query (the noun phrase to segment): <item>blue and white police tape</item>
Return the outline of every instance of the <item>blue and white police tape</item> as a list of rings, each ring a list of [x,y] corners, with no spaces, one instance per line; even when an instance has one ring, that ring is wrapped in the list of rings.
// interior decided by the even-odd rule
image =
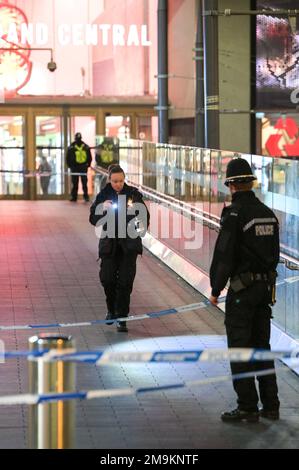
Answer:
[[[227,375],[203,379],[153,387],[128,388],[114,389],[107,389],[84,391],[59,393],[37,394],[24,394],[5,396],[0,396],[0,405],[35,405],[53,402],[79,399],[88,400],[98,398],[104,398],[126,396],[154,392],[172,390],[187,387],[192,387],[196,386],[222,382],[232,380],[268,375],[275,373],[275,369],[264,369],[266,370],[249,372],[232,375]]]
[[[25,169],[21,170],[10,170],[0,169],[0,173],[5,174],[10,174],[14,175],[16,174],[27,178],[32,177],[56,176],[73,175],[82,175],[82,176],[86,175],[86,172],[77,172],[67,171],[61,172],[30,170]],[[89,169],[96,173],[96,176],[107,176],[109,172],[96,168],[98,167],[90,166]],[[155,176],[155,174],[150,172],[144,173],[143,171],[142,174],[143,176],[147,175],[148,176]],[[141,173],[130,173],[125,174],[132,176],[140,175]]]
[[[217,362],[227,360],[233,362],[250,362],[265,361],[288,358],[298,360],[299,358],[299,349],[271,351],[267,350],[248,348],[214,349],[183,350],[153,351],[111,351],[107,350],[81,351],[72,348],[63,350],[29,351],[16,351],[0,354],[0,359],[9,359],[19,357],[26,357],[32,360],[40,358],[45,362],[56,361],[81,362],[99,365],[103,365],[115,363],[141,363],[198,362]]]
[[[72,172],[68,171],[64,172],[56,172],[46,171],[38,172],[40,171],[20,170],[0,170],[0,173],[15,174],[17,174],[26,178],[36,177],[40,177],[51,176],[49,177],[58,176],[71,175],[86,176],[86,172]],[[92,168],[94,172],[95,170],[94,169]]]
[[[208,298],[198,303],[195,303],[173,308],[158,311],[140,315],[136,315],[125,317],[120,317],[116,319],[112,320],[92,320],[87,322],[69,323],[58,323],[40,324],[18,325],[0,326],[0,331],[17,330],[40,329],[56,328],[75,327],[91,326],[109,324],[112,322],[116,323],[118,321],[133,321],[159,317],[167,315],[174,314],[182,313],[193,310],[201,309],[206,307],[211,304]],[[224,301],[224,297],[218,298],[219,302]]]

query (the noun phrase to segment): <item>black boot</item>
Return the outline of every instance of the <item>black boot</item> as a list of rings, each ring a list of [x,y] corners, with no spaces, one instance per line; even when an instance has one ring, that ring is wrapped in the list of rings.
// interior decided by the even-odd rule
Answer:
[[[118,321],[117,324],[117,331],[120,332],[128,332],[127,324],[126,321]]]
[[[264,409],[260,409],[260,416],[267,419],[274,420],[279,420],[280,416],[279,411],[278,409],[270,410]]]
[[[233,410],[228,412],[224,412],[221,414],[221,418],[223,421],[230,422],[237,422],[245,420],[245,421],[250,422],[258,422],[259,420],[259,413],[256,411],[247,411],[241,410],[237,408]]]
[[[113,324],[116,317],[114,313],[112,313],[109,311],[108,311],[105,318],[106,322],[107,325],[111,325]],[[106,320],[113,320],[108,322],[109,321]]]

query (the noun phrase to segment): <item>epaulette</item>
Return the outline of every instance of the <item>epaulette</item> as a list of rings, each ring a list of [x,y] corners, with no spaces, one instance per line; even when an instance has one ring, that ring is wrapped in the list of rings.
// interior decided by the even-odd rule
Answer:
[[[238,217],[241,206],[237,204],[233,203],[223,208],[221,216],[221,223],[223,223],[224,219],[226,219],[229,217]]]
[[[234,202],[229,206],[230,211],[230,215],[234,216],[238,216],[241,209],[241,205]]]

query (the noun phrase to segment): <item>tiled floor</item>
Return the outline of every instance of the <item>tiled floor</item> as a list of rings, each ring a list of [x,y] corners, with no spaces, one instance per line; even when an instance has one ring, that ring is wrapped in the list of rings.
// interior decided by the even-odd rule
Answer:
[[[0,201],[0,278],[1,286],[0,325],[77,322],[104,318],[105,308],[103,293],[98,281],[97,244],[93,227],[88,224],[89,207],[82,203],[72,204],[67,201],[54,202]],[[76,448],[122,448],[172,448],[176,449],[235,448],[297,448],[299,425],[299,378],[278,362],[278,374],[282,419],[278,422],[261,421],[257,424],[224,424],[219,418],[221,411],[235,406],[235,397],[230,380],[226,382],[148,393],[125,397],[114,397],[76,402]],[[79,349],[87,349],[112,347],[116,350],[142,350],[220,347],[225,347],[223,315],[218,309],[210,308],[129,323],[129,334],[117,333],[114,326],[81,327],[60,329],[61,333],[72,334]],[[77,368],[77,387],[81,390],[155,386],[195,380],[227,374],[230,370],[226,361],[221,363],[173,364],[123,364],[99,367],[81,364]],[[201,301],[201,296],[166,268],[150,254],[145,253],[138,261],[138,272],[132,297],[131,314],[139,314]],[[0,406],[0,448],[26,448],[28,435],[28,414],[26,406]],[[24,359],[6,361],[1,367],[0,384],[1,395],[24,393],[28,391],[27,365]],[[0,332],[7,351],[27,349],[28,338],[37,332],[19,331]]]

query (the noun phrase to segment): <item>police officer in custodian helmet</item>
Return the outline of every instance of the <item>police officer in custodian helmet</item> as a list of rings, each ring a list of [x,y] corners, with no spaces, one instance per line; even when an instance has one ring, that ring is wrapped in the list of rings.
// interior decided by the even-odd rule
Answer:
[[[221,228],[216,243],[210,270],[210,277],[212,290],[210,300],[212,304],[217,305],[218,297],[228,281],[230,282],[226,299],[225,314],[225,323],[229,348],[256,348],[270,350],[271,305],[275,303],[275,290],[276,268],[279,261],[279,225],[275,214],[257,198],[252,190],[253,182],[256,178],[253,174],[250,166],[246,160],[238,158],[230,161],[227,167],[225,185],[229,187],[232,198],[232,204],[223,209],[221,217]],[[275,371],[273,373],[258,376],[259,393],[262,409],[257,409],[259,400],[254,377],[238,379],[233,379],[233,384],[237,397],[237,408],[233,410],[222,413],[221,420],[229,422],[245,420],[251,422],[257,422],[260,416],[274,420],[279,419],[279,403]],[[274,369],[274,361],[252,362],[231,362],[232,375],[252,371]]]

